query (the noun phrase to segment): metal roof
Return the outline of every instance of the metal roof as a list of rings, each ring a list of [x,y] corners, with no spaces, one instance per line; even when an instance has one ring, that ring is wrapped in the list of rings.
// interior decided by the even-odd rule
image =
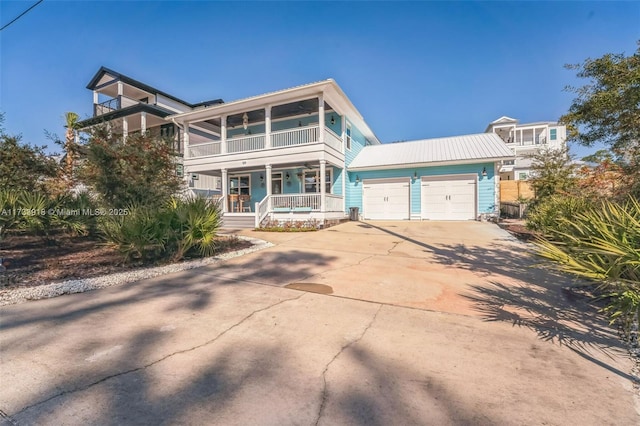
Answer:
[[[484,160],[488,161],[514,158],[514,154],[506,145],[499,136],[493,133],[476,134],[387,144],[364,147],[349,166],[349,169],[377,169],[424,165],[438,165],[435,163],[466,163]]]

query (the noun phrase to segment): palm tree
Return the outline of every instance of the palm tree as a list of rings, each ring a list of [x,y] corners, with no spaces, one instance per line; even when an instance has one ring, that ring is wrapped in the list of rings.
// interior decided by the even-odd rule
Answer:
[[[75,156],[75,146],[76,148],[75,139],[79,115],[73,112],[65,112],[65,126],[66,130],[64,147],[66,154],[65,175],[71,180],[73,175],[73,171]]]

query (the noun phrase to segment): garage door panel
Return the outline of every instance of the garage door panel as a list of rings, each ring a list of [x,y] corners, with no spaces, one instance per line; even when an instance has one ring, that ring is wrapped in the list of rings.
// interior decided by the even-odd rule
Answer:
[[[365,219],[382,220],[402,220],[409,219],[409,184],[407,180],[397,181],[390,181],[386,181],[367,183],[363,186],[363,208],[364,210],[363,215]]]
[[[453,176],[431,177],[427,180],[423,180],[421,187],[421,200],[422,218],[432,220],[468,220],[475,219],[476,203],[476,181],[475,176],[462,176]]]

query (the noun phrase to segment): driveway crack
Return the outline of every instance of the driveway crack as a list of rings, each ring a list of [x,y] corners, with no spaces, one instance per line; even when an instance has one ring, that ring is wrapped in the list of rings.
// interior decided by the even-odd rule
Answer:
[[[326,365],[322,373],[323,384],[322,397],[321,403],[316,420],[314,425],[317,426],[319,422],[322,417],[326,404],[328,397],[327,384],[326,375],[332,363],[347,349],[351,346],[359,342],[364,336],[373,324],[383,306],[381,303],[376,311],[371,320],[367,325],[361,334],[355,339],[351,341],[342,347]]]
[[[219,339],[232,330],[240,326],[257,314],[268,310],[281,304],[299,299],[307,293],[303,293],[298,296],[281,300],[265,307],[255,310],[227,328],[213,338],[205,342],[195,346],[173,352],[145,365],[120,372],[107,376],[86,385],[72,389],[62,391],[48,398],[25,407],[12,416],[11,416],[0,410],[0,416],[8,420],[18,424],[13,418],[23,412],[52,400],[65,395],[83,391],[114,378],[120,377],[129,374],[144,370],[168,359],[176,355],[188,353],[214,343]]]

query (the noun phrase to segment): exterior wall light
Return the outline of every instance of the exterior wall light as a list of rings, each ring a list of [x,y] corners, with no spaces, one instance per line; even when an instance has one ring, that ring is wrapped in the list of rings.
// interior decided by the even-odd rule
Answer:
[[[290,175],[288,171],[285,176],[286,180],[289,181],[290,179]]]
[[[356,175],[356,177],[355,182],[358,183],[360,182],[360,179],[358,175]]]
[[[243,128],[246,130],[248,127],[249,119],[247,113],[245,112],[242,117],[243,121]]]
[[[332,115],[330,120],[330,124],[333,125],[335,124],[335,119],[333,115]]]
[[[482,174],[483,177],[486,177],[487,175],[486,167],[483,167]]]
[[[414,171],[414,180],[418,178],[418,176],[417,171]]]

